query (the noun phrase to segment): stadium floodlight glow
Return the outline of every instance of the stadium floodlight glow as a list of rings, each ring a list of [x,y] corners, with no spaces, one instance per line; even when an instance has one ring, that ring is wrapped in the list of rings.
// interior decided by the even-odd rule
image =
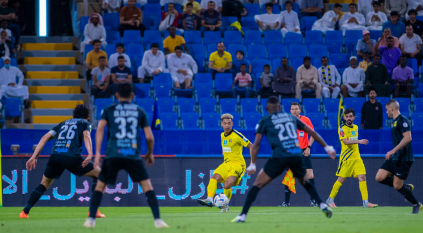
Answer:
[[[46,37],[47,35],[47,0],[38,0],[38,36],[42,37]]]

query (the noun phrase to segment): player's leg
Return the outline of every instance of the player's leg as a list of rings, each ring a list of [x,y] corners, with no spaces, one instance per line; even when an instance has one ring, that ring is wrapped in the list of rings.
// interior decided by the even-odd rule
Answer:
[[[326,202],[330,207],[335,208],[336,206],[334,202],[334,200],[339,191],[339,190],[343,184],[344,182],[345,184],[346,178],[344,177],[338,177],[338,178],[334,184],[330,194],[329,197]]]
[[[36,204],[46,190],[50,187],[54,180],[55,179],[49,178],[48,178],[43,175],[42,181],[41,182],[34,190],[31,194],[29,199],[26,205],[23,210],[19,216],[21,218],[28,218],[29,211],[30,211],[32,207]]]
[[[414,214],[418,214],[420,210],[422,210],[423,207],[419,202],[414,196],[412,192],[409,188],[404,185],[404,180],[395,175],[393,179],[394,179],[393,183],[393,187],[400,193],[405,197],[405,199],[411,203],[412,203],[413,207],[413,209],[412,213]]]
[[[98,167],[94,167],[93,165],[93,169],[87,173],[86,173],[83,175],[89,177],[93,178],[92,188],[92,192],[94,193],[97,183],[98,179],[97,179],[101,171],[102,170]]]
[[[368,193],[367,186],[366,175],[364,174],[360,174],[362,175],[358,175],[357,177],[359,181],[359,187],[362,197],[363,203],[363,207],[366,208],[374,208],[378,206],[377,204],[373,204],[368,201]]]
[[[99,179],[96,186],[91,198],[91,200],[89,208],[89,217],[83,225],[84,227],[89,228],[94,228],[96,223],[95,220],[97,216],[98,209],[101,203],[102,197],[107,184],[100,179]]]
[[[393,180],[393,178],[395,167],[391,160],[385,160],[381,167],[378,171],[375,178],[377,182],[388,186],[393,187],[394,178]]]
[[[224,193],[227,197],[230,202],[232,195],[232,191],[231,187],[236,186],[237,182],[238,182],[239,178],[235,176],[229,176],[226,180],[224,184]]]
[[[217,188],[217,184],[223,182],[225,177],[227,177],[228,171],[228,170],[225,163],[223,163],[215,170],[213,176],[210,178],[209,183],[207,187],[207,198],[205,199],[199,199],[197,200],[200,205],[209,206],[209,207],[213,207],[213,199],[215,195]]]
[[[312,167],[311,160],[310,156],[303,156],[303,160],[306,170],[306,175],[310,183],[313,183],[311,184],[315,185],[314,179],[314,175]],[[317,206],[317,204],[315,200],[311,199],[310,201],[310,205],[313,206]]]
[[[332,211],[331,209],[326,203],[322,202],[322,200],[319,195],[316,188],[315,187],[307,178],[305,171],[303,173],[302,169],[296,168],[296,169],[291,166],[291,170],[293,170],[294,176],[295,177],[297,177],[300,183],[306,190],[310,196],[311,199],[315,201],[318,207],[323,211],[326,216],[326,217],[331,218],[332,216]],[[302,176],[304,178],[299,178]]]

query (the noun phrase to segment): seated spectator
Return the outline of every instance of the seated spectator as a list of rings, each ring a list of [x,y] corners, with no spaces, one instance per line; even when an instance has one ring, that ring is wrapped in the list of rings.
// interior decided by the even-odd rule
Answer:
[[[230,53],[225,51],[225,47],[223,42],[219,42],[217,46],[217,51],[214,52],[210,54],[208,68],[208,72],[212,74],[214,80],[214,78],[216,73],[233,73],[232,66],[232,58]]]
[[[365,90],[365,94],[368,94],[370,89],[371,88],[375,89],[376,92],[378,96],[387,97],[391,96],[390,95],[391,88],[390,81],[389,82],[390,78],[387,68],[384,64],[380,64],[380,61],[381,57],[378,53],[374,58],[374,64],[370,65],[365,72],[366,76],[364,90]]]
[[[110,98],[112,89],[112,85],[108,85],[110,84],[110,70],[106,65],[106,57],[101,56],[103,57],[99,57],[99,66],[95,67],[92,71],[91,73],[93,81],[93,84],[90,89],[91,89],[91,95],[92,95],[96,98]]]
[[[306,16],[316,16],[319,20],[322,16],[322,12],[324,7],[323,4],[323,0],[301,0],[300,3],[301,17]]]
[[[385,46],[379,47],[375,46],[376,52],[377,50],[380,54],[382,58],[383,64],[385,65],[387,69],[389,74],[391,74],[392,70],[397,66],[398,59],[399,59],[401,55],[401,51],[398,47],[394,47],[394,41],[392,37],[388,37],[387,40],[387,46]]]
[[[6,20],[5,20],[1,21],[1,23],[0,32],[5,31],[7,34],[7,40],[13,41],[12,40],[12,35],[11,30],[7,29],[8,23],[8,21]]]
[[[233,98],[236,98],[236,88],[241,89],[243,90],[244,88],[246,91],[246,98],[249,98],[250,95],[249,94],[252,78],[251,78],[250,74],[246,73],[247,67],[247,65],[245,64],[241,64],[240,69],[241,72],[237,73],[232,86],[233,92]],[[238,81],[238,86],[236,87],[235,86]]]
[[[363,38],[358,40],[356,48],[357,54],[359,59],[363,58],[363,53],[370,53],[370,57],[373,57],[375,53],[375,49],[374,48],[376,44],[376,41],[370,38],[370,32],[367,30],[366,30],[362,32],[363,36]]]
[[[270,65],[266,64],[265,66],[264,64],[264,73],[263,71],[260,77],[260,83],[262,87],[261,88],[259,91],[258,95],[260,95],[262,99],[263,98],[267,98],[273,93],[272,84],[274,76],[273,75],[270,71],[271,69]]]
[[[282,36],[285,37],[286,33],[291,32],[293,32],[301,34],[299,20],[298,21],[298,16],[296,12],[292,11],[292,7],[293,5],[291,1],[287,1],[286,0],[285,5],[286,10],[281,12],[280,15],[281,28]]]
[[[165,53],[165,55],[167,55],[174,52],[176,47],[179,46],[183,46],[185,50],[186,53],[189,54],[189,51],[187,46],[186,46],[184,38],[182,36],[176,35],[176,27],[173,25],[171,25],[168,30],[169,32],[169,36],[163,40],[163,44]]]
[[[130,68],[125,66],[125,59],[123,56],[119,56],[118,59],[118,65],[112,68],[111,69],[111,79],[113,83],[112,92],[113,96],[117,91],[117,88],[120,83],[131,83],[133,86],[132,81],[132,73]]]
[[[375,1],[375,0],[370,1],[366,0],[357,0],[357,11],[365,16],[372,11],[372,6],[374,2],[378,2],[378,0]],[[355,1],[356,0],[352,1],[355,2]]]
[[[192,12],[192,13],[200,17],[201,15],[201,7],[200,3],[196,2],[198,1],[193,0],[189,0],[184,4],[183,8],[183,10],[184,8],[183,13],[187,13],[188,11],[188,7],[191,2]]]
[[[185,5],[186,7],[186,11],[184,11],[184,15],[182,16],[183,22],[183,27],[185,31],[190,31],[197,30],[198,26],[197,23],[198,19],[197,21],[198,16],[193,12],[193,4],[189,2]],[[197,2],[196,2],[197,4],[199,3]],[[199,10],[198,12],[200,12]]]
[[[201,31],[219,31],[219,30],[223,31],[222,23],[221,18],[221,14],[217,11],[215,9],[215,2],[211,1],[209,1],[207,10],[202,12],[201,15],[201,27],[202,25]],[[203,0],[204,3],[205,0]]]
[[[138,78],[140,83],[144,83],[146,76],[150,76],[157,75],[165,70],[165,57],[162,51],[159,51],[159,45],[156,43],[152,43],[150,47],[150,50],[144,52],[143,61],[142,59],[142,64],[138,69]]]
[[[326,31],[331,31],[335,30],[335,26],[338,21],[339,15],[342,10],[342,5],[338,3],[335,3],[333,10],[329,11],[326,12],[321,19],[317,20],[312,26],[312,30],[318,30],[323,32],[324,35]]]
[[[399,40],[398,38],[391,35],[391,29],[389,28],[385,28],[382,35],[378,40],[378,41],[375,46],[376,47],[388,46],[387,45],[387,43],[386,38],[391,37],[394,39],[394,47],[400,48],[399,47]]]
[[[362,68],[366,73],[367,68],[373,63],[369,60],[369,58],[371,54],[369,52],[365,52],[364,54],[363,52],[363,62],[362,60],[359,64],[359,68]]]
[[[4,67],[0,71],[0,83],[2,96],[9,97],[19,97],[23,98],[27,108],[29,94],[28,87],[23,85],[24,77],[23,73],[21,72],[19,68],[10,65],[11,62],[9,57],[3,57],[3,61]],[[20,80],[16,83],[16,77]]]
[[[21,1],[17,0],[13,2],[13,7],[15,11],[15,15],[13,19],[12,18],[12,23],[13,23],[20,26],[22,34],[25,31],[26,27],[26,16],[25,12],[21,11],[20,8],[20,2]]]
[[[350,4],[349,5],[349,12],[343,14],[340,20],[339,21],[340,30],[341,30],[344,36],[345,36],[345,32],[348,30],[360,30],[364,31],[367,30],[365,26],[365,18],[362,14],[358,13],[357,12],[357,8],[356,4],[352,3]]]
[[[414,73],[412,68],[406,66],[407,62],[407,57],[403,55],[400,59],[400,65],[396,67],[393,71],[392,75],[392,79],[394,84],[394,98],[400,97],[399,96],[399,92],[402,91],[406,91],[407,93],[407,97],[410,98],[414,81]]]
[[[400,38],[405,32],[405,26],[403,22],[398,21],[399,15],[398,17],[398,12],[394,11],[392,11],[391,14],[391,20],[384,23],[382,29],[383,30],[386,28],[390,28],[391,30],[392,35],[398,38]]]
[[[121,5],[122,1],[120,0],[102,0],[102,8],[105,12],[112,13],[117,13],[121,10],[119,9],[123,6]]]
[[[324,98],[338,98],[340,91],[341,77],[337,70],[336,66],[334,65],[328,65],[328,58],[326,57],[322,57],[321,61],[322,65],[317,71],[319,76],[319,82],[322,88],[322,94]]]
[[[237,73],[241,72],[240,69],[241,64],[246,64],[247,66],[247,72],[251,74],[252,68],[250,61],[244,58],[244,52],[240,50],[236,52],[236,60],[235,58],[232,62],[234,71],[234,77]]]
[[[364,95],[363,90],[364,88],[365,74],[364,70],[358,67],[357,66],[357,57],[351,55],[350,60],[350,67],[346,68],[344,72],[343,73],[343,83],[341,87],[341,90],[344,98],[351,96],[354,97],[363,97]]]
[[[176,89],[187,89],[192,88],[191,84],[193,76],[198,72],[198,67],[196,63],[193,59],[189,54],[184,54],[181,46],[176,46],[174,53],[169,55],[167,59],[168,63],[169,70]]]
[[[275,74],[274,79],[272,84],[273,92],[278,95],[280,94],[286,96],[293,97],[295,96],[295,92],[296,78],[295,69],[291,66],[288,65],[288,59],[284,57],[281,61],[282,66],[277,68]]]
[[[107,54],[106,52],[101,50],[101,41],[99,40],[94,40],[93,45],[94,49],[88,53],[87,52],[86,61],[86,66],[87,70],[86,72],[87,80],[91,80],[91,75],[92,69],[98,66],[99,65],[98,60],[99,62],[99,57],[106,57],[106,65],[107,63]]]
[[[413,28],[413,33],[419,35],[417,36],[423,37],[423,22],[417,19],[416,20],[417,12],[417,11],[413,9],[414,10],[410,10],[408,13],[410,20],[408,20],[405,24],[406,26],[411,25]]]
[[[223,7],[222,8],[222,16],[225,17],[237,17],[239,22],[241,22],[241,17],[246,16],[248,12],[247,11],[242,2],[238,0],[224,0],[222,3]]]
[[[145,27],[142,23],[142,13],[140,9],[136,7],[135,6],[135,0],[128,0],[128,5],[122,8],[120,12],[120,24],[118,29],[120,33],[120,36],[123,37],[125,29],[126,30],[139,30],[140,32],[143,37],[143,33],[146,28]]]
[[[423,16],[423,0],[407,0],[407,6],[408,4],[407,12],[413,9],[417,11],[417,15],[419,16]],[[407,16],[406,14],[406,19],[409,20],[408,14]]]
[[[401,50],[402,54],[407,56],[409,58],[416,58],[419,66],[422,65],[422,53],[421,55],[422,47],[422,40],[420,36],[413,33],[413,27],[409,24],[406,28],[406,34],[402,36],[399,40]]]
[[[314,66],[311,65],[311,58],[309,57],[304,57],[303,61],[303,65],[302,65],[297,69],[296,80],[297,84],[296,85],[296,98],[298,98],[299,99],[303,90],[314,90],[316,95],[316,98],[320,98],[322,90],[322,86],[319,82],[317,70]]]
[[[9,40],[7,40],[7,35],[6,31],[2,31],[0,34],[0,57],[9,57],[14,55],[15,51],[15,49],[14,49],[11,41]]]
[[[280,28],[281,20],[281,16],[278,14],[274,14],[272,13],[273,7],[272,3],[266,3],[266,14],[256,15],[254,17],[255,20],[258,25],[260,31],[271,30],[277,30]]]
[[[162,14],[162,20],[159,26],[159,31],[163,32],[169,28],[172,25],[176,27],[180,26],[179,25],[179,21],[182,17],[182,14],[178,12],[175,8],[175,7],[174,3],[168,3],[167,7],[167,11],[163,11]]]
[[[81,42],[80,49],[81,53],[84,53],[86,44],[90,44],[93,45],[93,41],[96,40],[100,40],[102,46],[105,48],[107,44],[106,39],[106,33],[105,29],[103,25],[102,18],[98,13],[94,13],[90,16],[88,24],[85,26],[84,33],[85,39]]]
[[[14,24],[13,21],[13,19],[14,21],[16,16],[14,8],[8,7],[8,0],[2,0],[0,4],[0,20],[7,20],[8,22],[8,30],[9,28],[12,32],[15,38],[15,45],[19,45],[21,32],[21,26],[18,24]]]
[[[390,13],[393,11],[395,11],[399,13],[399,19],[401,22],[405,22],[405,15],[407,8],[407,0],[385,0],[384,2],[384,6],[387,18],[390,20]]]
[[[222,11],[222,0],[202,0],[201,3],[201,10],[202,12],[207,11],[210,9],[210,2],[213,2],[213,9],[218,12],[221,13]]]
[[[112,68],[118,65],[118,57],[123,56],[125,60],[125,66],[131,68],[131,61],[128,55],[123,52],[125,51],[123,43],[119,43],[117,44],[116,45],[116,53],[112,54],[109,59],[108,63],[108,67]]]
[[[368,30],[382,30],[383,23],[387,22],[386,14],[380,11],[380,3],[375,1],[374,3],[373,1],[373,11],[372,11],[367,14],[366,21],[366,25]]]
[[[383,125],[383,116],[384,108],[381,104],[380,102],[376,101],[377,94],[374,88],[375,87],[370,87],[368,97],[369,95],[369,101],[365,102],[362,107],[361,112],[361,129],[365,128],[364,129],[368,130],[373,129],[382,129]]]

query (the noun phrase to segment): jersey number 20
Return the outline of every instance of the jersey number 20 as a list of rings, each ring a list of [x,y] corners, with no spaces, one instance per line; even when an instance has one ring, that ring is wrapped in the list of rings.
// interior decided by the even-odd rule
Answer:
[[[123,118],[125,117],[118,117],[115,119],[115,123],[120,125],[117,127],[121,130],[115,134],[115,135],[117,139],[122,139],[126,137],[130,139],[135,139],[137,134],[136,129],[137,131],[138,122],[137,118],[133,117]],[[127,128],[126,125],[129,124],[130,124],[130,132],[127,132]]]
[[[279,131],[278,136],[280,141],[284,141],[289,139],[293,139],[297,138],[297,135],[295,127],[293,123],[292,122],[288,122],[284,124],[281,124],[283,123],[275,125],[275,128],[280,130]],[[288,135],[289,136],[284,136],[284,132],[286,131]]]

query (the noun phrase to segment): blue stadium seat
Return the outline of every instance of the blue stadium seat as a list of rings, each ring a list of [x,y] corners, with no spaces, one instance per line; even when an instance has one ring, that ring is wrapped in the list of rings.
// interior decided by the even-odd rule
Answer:
[[[339,103],[340,99],[336,99],[328,98],[326,99],[324,99],[323,102],[324,109],[328,114],[334,112],[338,112],[339,108]]]
[[[360,30],[347,30],[345,34],[345,44],[347,49],[347,53],[349,54],[356,50],[356,46],[359,39],[362,39],[362,31]]]
[[[84,57],[86,57],[88,53],[92,51],[94,49],[93,46],[94,45],[88,44],[85,45]]]
[[[281,106],[282,104],[282,106],[285,111],[286,112],[290,112],[290,109],[291,103],[296,102],[296,103],[300,103],[300,100],[295,98],[283,98],[282,101]]]
[[[272,62],[272,66],[271,64],[272,70],[272,72],[275,72],[277,68],[282,66],[281,63],[281,59],[276,58],[278,59],[273,59]]]
[[[80,34],[83,35],[84,33],[85,26],[88,24],[89,20],[89,16],[82,16],[80,19]]]
[[[172,88],[172,81],[171,77],[169,73],[162,73],[158,75],[156,75],[154,76],[153,81],[153,88],[155,92],[155,97],[158,98],[170,98],[170,92]]]
[[[267,98],[262,98],[260,101],[259,109],[263,114],[264,116],[268,115],[266,108],[267,104]]]
[[[175,113],[165,113],[160,115],[161,125],[161,129],[164,130],[174,130],[178,129],[178,115]]]
[[[250,30],[252,31],[248,31],[244,32],[244,45],[248,46],[252,44],[262,44],[262,35],[260,31],[256,30]]]
[[[341,51],[343,44],[343,36],[341,31],[326,31],[325,38],[325,43],[330,53],[341,53]]]
[[[198,67],[198,71],[200,72],[204,72],[205,68],[206,52],[205,48],[203,44],[190,44],[189,47],[190,53],[193,58],[196,62]]]
[[[390,98],[388,97],[376,97],[376,100],[381,103],[383,110],[385,109],[385,104],[386,106],[387,102],[389,102]]]
[[[317,69],[322,66],[321,61],[321,57],[315,57],[313,58],[312,59],[312,65]]]
[[[349,67],[349,57],[351,57],[347,54],[330,54],[329,59],[329,63],[335,65],[337,69],[341,76],[342,78],[342,74],[345,69]]]
[[[182,8],[181,4],[177,3],[173,3],[175,8],[175,11],[176,9],[178,13],[182,13]],[[168,6],[168,3],[165,3],[164,8],[164,9],[167,13]]]
[[[163,39],[166,39],[170,34],[168,30],[167,30],[163,32]],[[176,31],[176,35],[181,36],[182,36],[182,35],[181,31],[177,30]]]
[[[417,61],[417,59],[413,58],[408,58],[407,61],[407,66],[413,69],[414,73],[415,78],[417,76],[418,76],[419,71],[419,67]]]
[[[287,53],[287,48],[285,45],[277,44],[270,44],[267,49],[268,53],[268,58],[272,60],[277,58],[280,59],[288,56]]]
[[[294,58],[296,59],[291,59],[292,62],[291,65],[295,70],[296,72],[300,66],[303,65],[303,59],[301,58]]]
[[[248,30],[246,31],[251,30],[257,30],[259,29],[257,24],[253,16],[245,16],[247,17],[242,17],[241,22],[242,28],[247,28]],[[248,13],[249,15],[249,12]]]
[[[161,9],[161,5],[160,4],[152,3],[148,3],[144,5],[144,14],[160,14],[162,13]],[[167,9],[166,7],[165,9]]]
[[[6,98],[5,101],[4,106],[5,104],[5,117],[21,117],[22,112],[23,102],[21,98]],[[94,100],[97,101],[97,100],[98,99]],[[99,116],[98,118],[100,118]],[[23,123],[22,121],[21,123]]]
[[[130,57],[143,57],[144,52],[144,48],[143,45],[139,44],[130,44],[126,46],[126,54]]]
[[[106,107],[112,104],[113,104],[113,100],[110,98],[97,98],[94,100],[94,104],[96,107],[96,111],[97,119],[98,121],[101,117],[102,110]],[[7,112],[8,108],[7,105],[7,101],[6,104],[6,118],[7,116]],[[5,100],[8,100],[13,98],[9,98]],[[14,99],[16,99],[15,97]]]
[[[231,54],[233,60],[236,59],[236,55],[237,51],[241,50],[242,51],[244,52],[244,58],[248,58],[248,55],[246,46],[241,44],[230,44],[227,51]]]
[[[107,44],[105,50],[106,54],[107,52],[108,58],[109,60],[110,56],[116,52],[116,44]]]
[[[151,14],[147,12],[146,11],[143,15],[143,24],[146,28],[147,29],[153,30],[157,30],[159,25],[161,21],[161,14],[156,14],[158,13],[152,14]]]
[[[222,25],[223,28],[225,29],[230,26],[233,22],[238,21],[237,17],[229,16],[231,17],[221,17]]]
[[[161,73],[159,74],[154,76],[154,85],[159,84],[165,84],[165,85],[173,83],[172,82],[172,81],[171,77],[169,73]]]
[[[258,113],[251,113],[244,115],[245,127],[246,129],[251,130],[255,129],[256,126],[262,117],[262,114]]]
[[[185,31],[184,33],[184,37],[186,44],[203,44],[202,40],[201,33],[200,31]]]
[[[277,30],[267,30],[269,31],[264,31],[264,43],[265,45],[274,44],[282,44],[282,40],[283,42],[281,31]]]
[[[210,56],[210,54],[217,51],[217,44],[215,43],[211,44],[208,44],[207,47],[207,55]]]
[[[300,34],[292,32],[289,32],[285,35],[284,44],[288,47],[293,44],[303,44],[303,38],[302,34]]]
[[[251,16],[255,17],[253,16],[258,15],[261,13],[260,6],[259,4],[244,4],[245,9],[246,7],[247,12],[247,16]]]
[[[162,42],[162,39],[160,31],[156,30],[148,30],[144,31],[144,39],[143,44],[145,45],[150,44],[155,42],[158,43]],[[148,47],[147,49],[149,49]]]
[[[260,77],[262,73],[258,72],[258,74],[257,72],[255,77],[256,78],[252,77],[254,81],[255,86],[255,90],[258,92],[262,87],[261,83],[260,82]],[[270,72],[272,72],[271,70]]]
[[[199,115],[196,113],[182,113],[181,115],[182,125],[182,129],[189,130],[194,130],[199,129],[198,125]]]
[[[216,95],[227,94],[232,93],[232,85],[233,81],[232,74],[226,73],[217,73],[215,76],[215,93]]]
[[[226,46],[230,45],[231,44],[242,44],[242,36],[240,31],[225,31],[224,34],[224,42]]]
[[[156,100],[158,101],[158,106],[159,112],[160,114],[165,113],[171,113],[175,112],[176,104],[175,106],[175,101],[174,99],[166,98]]]
[[[306,115],[310,120],[312,123],[315,130],[325,129],[325,114],[323,113],[314,112],[310,113],[306,113],[308,114]]]
[[[311,113],[316,113],[320,112],[321,102],[321,100],[316,98],[306,98],[302,100],[302,103],[304,111],[308,114]]]
[[[345,109],[352,108],[355,110],[355,116],[361,116],[361,111],[362,107],[365,102],[365,98],[359,97],[354,97],[352,98],[344,98],[344,101]],[[357,120],[356,122],[358,122]]]
[[[206,114],[202,114],[202,118],[204,123],[204,129],[209,130],[217,129],[221,129],[220,122],[220,114],[216,113],[204,113]]]
[[[411,102],[410,98],[395,98],[395,100],[397,100],[400,106],[400,112],[404,115],[408,117],[409,113],[410,106]]]
[[[210,73],[198,73],[195,75],[194,84],[195,89],[197,97],[197,98],[201,99],[204,98],[208,98],[212,97],[213,83],[212,77]]]
[[[421,112],[413,114],[412,121],[413,119],[413,124],[412,129],[417,130],[423,130],[423,113]]]
[[[267,53],[266,48],[264,45],[260,44],[250,44],[248,47],[248,58],[251,59],[267,58]]]
[[[223,98],[225,99],[220,99],[219,103],[220,111],[221,114],[230,113],[235,113],[237,112],[238,104],[237,99],[231,98]]]
[[[133,79],[138,78],[138,69],[141,65],[143,56],[139,57],[135,57],[131,58],[131,69],[133,77]]]
[[[383,34],[382,30],[369,30],[370,34],[370,38],[375,40],[378,41],[378,40],[382,35]]]
[[[107,31],[111,31],[115,30],[115,32],[118,28],[120,23],[120,14],[118,13],[107,13],[104,17],[104,26],[106,30]]]
[[[414,106],[414,112],[417,112],[422,113],[423,111],[423,98],[415,98],[413,102]],[[384,104],[383,106],[385,106]]]
[[[313,30],[315,31],[306,31],[305,34],[305,45],[309,47],[311,46],[309,45],[322,45],[323,43],[323,35],[321,31],[317,31]]]
[[[106,42],[109,44],[113,44],[120,43],[121,41],[120,35],[118,31],[106,31]]]
[[[292,60],[296,58],[298,58],[303,59],[306,55],[307,57],[307,47],[305,45],[299,44],[293,44],[289,46],[289,56],[290,60]]]
[[[266,59],[253,59],[252,63],[253,71],[252,71],[253,73],[262,72],[264,71],[264,65],[269,64],[267,65],[271,65],[270,61]]]
[[[315,16],[302,16],[300,22],[300,29],[302,33],[306,33],[304,32],[312,30],[312,27],[315,22],[316,20],[317,22],[317,17]]]
[[[240,104],[242,108],[242,113],[245,119],[245,116],[250,114],[253,113],[257,113],[257,107],[258,103],[257,99],[253,98],[242,98]]]
[[[196,84],[203,83],[208,85],[212,85],[213,80],[212,79],[212,75],[209,73],[198,73],[196,74],[195,75],[194,80]]]
[[[200,109],[203,116],[204,116],[205,113],[216,113],[216,107],[215,107],[217,103],[216,104],[216,99],[210,98],[203,98],[198,100],[199,102]]]
[[[141,98],[137,98],[136,100],[136,104],[140,107],[144,109],[145,112],[149,113],[153,113],[154,109],[154,101],[153,99]]]
[[[150,98],[150,96],[151,84],[145,83],[139,83],[135,84],[135,94],[136,98]]]
[[[123,43],[126,44],[134,43],[137,44],[141,44],[142,39],[141,36],[141,32],[138,30],[126,30],[125,32],[124,30]]]
[[[179,112],[180,114],[185,113],[192,113],[196,112],[195,109],[196,103],[195,99],[183,98],[179,98],[177,101],[177,103],[179,107]]]
[[[338,127],[338,113],[337,113],[332,112],[327,114],[328,119],[328,123],[329,129],[337,129]]]
[[[316,57],[322,57],[327,56],[327,49],[326,45],[322,45],[312,44],[311,46],[310,44],[309,53],[310,53],[309,56],[313,58]]]
[[[275,14],[280,14],[281,10],[279,4],[274,4],[273,6],[272,13]],[[262,4],[261,8],[263,13],[266,13],[265,6],[265,4]]]
[[[222,41],[222,35],[220,31],[205,31],[204,34],[204,44],[218,43]]]

